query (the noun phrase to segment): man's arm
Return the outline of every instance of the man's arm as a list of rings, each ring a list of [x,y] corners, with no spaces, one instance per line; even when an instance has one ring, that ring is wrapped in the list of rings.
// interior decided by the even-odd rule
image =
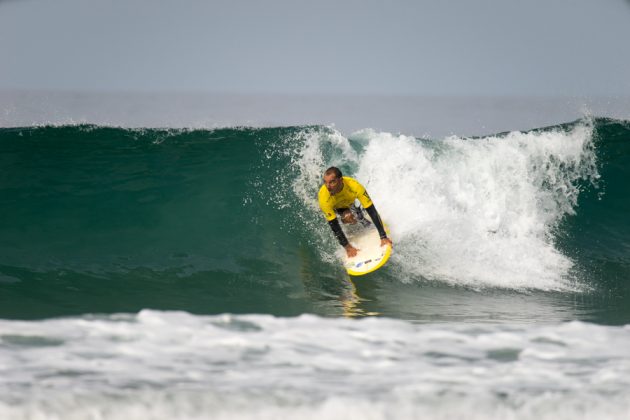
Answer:
[[[362,185],[355,181],[356,185],[357,196],[356,197],[360,202],[363,208],[367,211],[371,218],[379,233],[381,240],[381,246],[388,244],[393,245],[391,240],[387,236],[383,224],[369,195],[365,189]]]
[[[328,223],[332,230],[335,236],[338,240],[341,246],[346,247],[349,243],[343,231],[337,218],[334,219],[329,221]]]
[[[345,249],[347,253],[348,257],[353,257],[357,255],[358,250],[351,245],[347,239],[341,227],[337,218],[333,219],[328,222],[339,242]]]
[[[381,220],[379,215],[369,195],[366,190],[362,185],[355,181],[356,185],[356,197],[360,202],[362,207],[367,211],[371,218],[378,231],[383,245],[383,240],[391,244],[391,242],[388,238]]]
[[[387,234],[385,230],[379,215],[374,205],[373,204],[365,209],[369,215],[378,231],[380,238],[383,239],[387,238]]]

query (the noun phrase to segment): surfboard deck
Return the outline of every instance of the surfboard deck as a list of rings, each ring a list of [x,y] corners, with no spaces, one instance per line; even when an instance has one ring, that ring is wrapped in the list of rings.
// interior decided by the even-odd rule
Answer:
[[[377,230],[372,223],[369,227],[364,227],[359,224],[354,225],[350,225],[345,229],[346,236],[351,244],[358,249],[358,254],[354,257],[348,258],[344,249],[343,254],[343,260],[344,266],[349,275],[354,276],[361,276],[376,271],[388,261],[392,251],[391,245],[380,246],[381,241]],[[390,231],[385,224],[386,233]]]

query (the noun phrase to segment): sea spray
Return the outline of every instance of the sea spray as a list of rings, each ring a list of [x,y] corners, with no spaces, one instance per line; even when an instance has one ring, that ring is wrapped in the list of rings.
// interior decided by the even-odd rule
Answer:
[[[344,139],[338,132],[320,132],[305,139],[292,164],[297,175],[293,185],[294,192],[309,210],[309,217],[318,217],[315,198],[322,170],[331,165],[338,165],[349,175],[356,177],[366,186],[382,216],[390,226],[395,244],[395,252],[390,266],[404,282],[425,279],[472,287],[500,287],[516,289],[578,290],[583,286],[570,275],[573,261],[554,246],[554,231],[564,218],[575,214],[580,189],[596,186],[599,178],[591,121],[586,120],[571,127],[525,132],[516,132],[481,138],[463,138],[451,137],[439,140],[421,139],[366,130]]]

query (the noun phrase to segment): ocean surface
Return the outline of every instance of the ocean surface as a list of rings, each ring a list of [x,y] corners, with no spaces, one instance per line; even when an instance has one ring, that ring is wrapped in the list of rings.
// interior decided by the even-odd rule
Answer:
[[[619,118],[585,117],[527,129],[470,136],[414,136],[373,129],[344,132],[333,126],[315,125],[209,128],[128,128],[90,124],[3,126],[0,133],[0,419],[320,418],[342,419],[628,419],[630,413],[630,122]],[[322,170],[333,164],[363,183],[390,229],[395,251],[385,268],[367,276],[349,279],[339,263],[340,249],[316,204]]]

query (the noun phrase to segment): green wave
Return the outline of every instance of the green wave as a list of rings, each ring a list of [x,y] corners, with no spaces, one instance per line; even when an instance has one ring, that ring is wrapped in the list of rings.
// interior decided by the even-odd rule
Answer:
[[[305,146],[309,138],[339,135],[332,129],[325,127],[238,128],[207,130],[169,129],[133,129],[81,125],[10,128],[0,129],[1,194],[0,211],[0,317],[34,318],[82,313],[137,311],[142,308],[179,309],[200,313],[250,312],[292,315],[312,311],[335,315],[345,308],[347,295],[352,293],[334,259],[325,257],[336,246],[324,223],[297,190],[304,186],[306,197],[320,180],[305,178],[296,161],[307,159]],[[630,125],[627,121],[596,119],[592,121],[599,179],[596,184],[582,180],[575,214],[565,216],[553,230],[553,242],[576,263],[576,269],[596,288],[603,284],[625,294],[630,265]],[[338,164],[351,175],[357,168],[351,159],[344,159],[344,153],[361,153],[366,144],[360,138],[349,141],[353,150],[342,152],[327,141],[314,165]],[[393,266],[376,278],[395,282],[399,275]],[[579,122],[535,131],[568,130]],[[302,179],[303,185],[295,187],[295,179]]]

